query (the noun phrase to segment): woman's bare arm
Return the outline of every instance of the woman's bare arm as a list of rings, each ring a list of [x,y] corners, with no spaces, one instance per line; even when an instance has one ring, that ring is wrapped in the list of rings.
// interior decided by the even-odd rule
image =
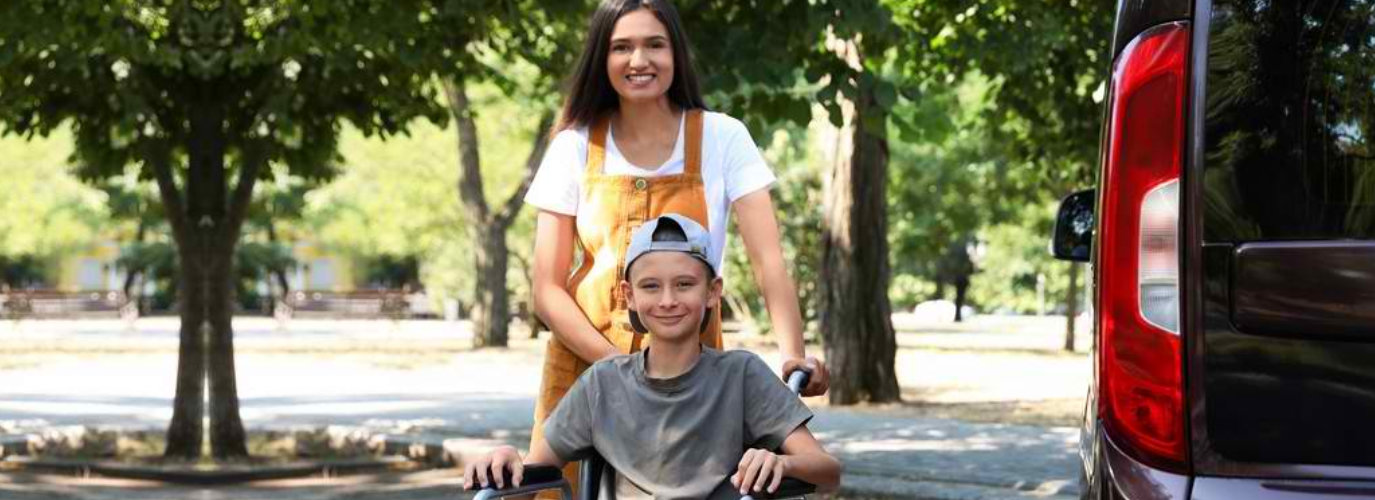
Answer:
[[[588,364],[620,353],[594,328],[573,298],[567,287],[567,281],[572,266],[575,232],[575,216],[540,210],[537,216],[534,254],[533,299],[535,311],[561,342]]]
[[[762,293],[784,362],[784,376],[795,367],[807,368],[813,373],[803,393],[806,397],[825,394],[829,386],[829,373],[819,360],[805,358],[803,339],[803,326],[796,287],[787,270],[782,251],[781,237],[770,193],[766,188],[740,197],[733,205],[739,232],[743,239],[755,279]]]

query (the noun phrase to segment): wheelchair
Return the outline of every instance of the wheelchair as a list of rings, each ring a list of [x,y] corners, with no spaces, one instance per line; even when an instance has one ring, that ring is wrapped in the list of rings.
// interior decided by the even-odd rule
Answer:
[[[478,491],[473,500],[488,500],[527,495],[543,491],[560,490],[562,500],[574,500],[571,485],[563,478],[561,469],[552,465],[524,464],[524,485],[511,488],[510,472],[503,470],[503,484],[508,484],[506,488],[486,488]],[[601,457],[595,453],[580,462],[579,481],[581,485],[578,500],[614,500],[614,486],[615,470]],[[763,492],[742,496],[741,500],[801,499],[815,491],[815,485],[792,478],[784,478],[776,492],[771,493]],[[810,375],[807,371],[798,369],[789,375],[787,384],[794,393],[799,394],[806,385]]]

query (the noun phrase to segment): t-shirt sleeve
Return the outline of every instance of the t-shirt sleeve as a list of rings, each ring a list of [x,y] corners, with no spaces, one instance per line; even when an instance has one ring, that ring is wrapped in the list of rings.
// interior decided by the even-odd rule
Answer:
[[[524,202],[538,208],[566,215],[576,215],[580,196],[579,180],[586,164],[586,138],[574,130],[566,130],[557,134],[550,144],[524,198]]]
[[[558,457],[566,462],[578,461],[589,456],[593,449],[593,407],[596,389],[595,384],[594,369],[588,369],[583,373],[559,402],[544,424],[544,437],[551,449]]]
[[[800,398],[789,389],[769,368],[757,355],[750,354],[745,372],[745,393],[746,439],[750,447],[777,450],[789,434],[794,430],[810,421],[813,415]]]
[[[721,140],[724,148],[724,175],[727,199],[732,203],[742,197],[756,191],[770,187],[776,179],[745,125],[737,119],[726,117],[723,123]]]

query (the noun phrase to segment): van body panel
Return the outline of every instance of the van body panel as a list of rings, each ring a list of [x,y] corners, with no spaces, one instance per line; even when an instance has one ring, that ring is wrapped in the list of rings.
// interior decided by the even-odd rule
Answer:
[[[1359,342],[1375,342],[1375,260],[1375,241],[1291,241],[1247,243],[1237,249],[1233,258],[1236,270],[1232,316],[1238,330],[1246,333],[1304,339],[1345,340]]]
[[[1157,470],[1134,459],[1114,443],[1110,436],[1105,433],[1100,433],[1104,438],[1103,455],[1108,471],[1109,486],[1113,491],[1112,498],[1170,500],[1188,500],[1190,481],[1188,476]]]
[[[1282,336],[1258,335],[1242,331],[1232,320],[1231,305],[1239,293],[1230,273],[1240,252],[1229,245],[1209,245],[1205,248],[1204,361],[1203,373],[1204,397],[1195,413],[1203,413],[1206,432],[1196,436],[1213,456],[1200,462],[1224,461],[1279,464],[1375,465],[1375,432],[1368,431],[1375,419],[1375,344],[1310,338],[1301,327]]]
[[[1375,484],[1367,482],[1349,481],[1296,481],[1262,480],[1241,478],[1199,477],[1194,480],[1192,495],[1193,500],[1231,500],[1236,499],[1259,500],[1347,500],[1355,498],[1368,498],[1375,497]]]

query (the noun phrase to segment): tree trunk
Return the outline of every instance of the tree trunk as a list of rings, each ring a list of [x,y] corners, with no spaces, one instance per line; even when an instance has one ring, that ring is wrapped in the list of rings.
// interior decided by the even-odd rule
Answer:
[[[505,228],[490,223],[476,232],[478,236],[474,246],[478,286],[476,291],[473,318],[473,325],[475,336],[474,347],[504,347],[508,346],[509,302],[506,278],[508,262]]]
[[[482,182],[477,130],[463,80],[445,79],[443,85],[451,113],[455,120],[460,152],[459,197],[470,224],[470,232],[475,244],[476,289],[474,295],[476,302],[473,307],[474,345],[480,347],[506,347],[508,343],[509,311],[509,294],[507,290],[508,249],[505,235],[523,205],[523,200],[548,144],[547,130],[552,126],[553,111],[545,111],[536,130],[522,181],[496,212],[487,203]]]
[[[1071,262],[1069,269],[1069,285],[1066,294],[1066,333],[1063,349],[1072,353],[1075,349],[1076,332],[1075,331],[1076,326],[1075,322],[1078,314],[1079,296],[1079,284],[1080,264]]]
[[[835,370],[828,398],[832,404],[847,405],[862,402],[886,402],[900,400],[900,392],[894,368],[896,348],[888,291],[890,276],[886,230],[886,183],[888,154],[884,128],[886,118],[868,90],[862,90],[852,110],[848,126],[852,132],[851,140],[837,152],[837,161],[829,178],[823,228],[823,262],[818,276],[821,299],[820,323],[828,362]]]
[[[533,307],[533,287],[532,267],[530,261],[518,253],[507,253],[508,256],[518,264],[526,285],[527,295],[517,313],[529,328],[528,339],[537,339],[540,332],[548,329],[539,318]]]
[[[235,300],[233,263],[234,245],[232,241],[222,241],[214,247],[214,253],[207,256],[211,269],[206,277],[209,293],[207,297],[208,347],[209,356],[207,370],[208,387],[210,396],[209,407],[210,424],[209,437],[213,456],[217,459],[244,457],[248,456],[245,433],[239,413],[239,402],[237,395],[236,377],[232,322]]]
[[[270,269],[270,274],[277,280],[277,286],[280,290],[280,298],[285,301],[287,295],[290,291],[290,287],[285,268],[278,268]],[[270,215],[266,223],[266,229],[269,242],[276,244],[278,240],[275,229],[275,225]]]
[[[203,288],[197,285],[202,281],[200,266],[182,266],[180,267],[179,306],[180,325],[178,362],[172,418],[166,436],[167,443],[164,453],[165,457],[193,460],[201,456],[203,441],[203,418],[205,414],[205,395],[206,337],[204,315],[205,294]],[[184,257],[196,252],[190,248],[195,243],[188,241],[177,241],[178,253]]]
[[[122,290],[127,301],[133,301],[137,306],[141,301],[141,290],[140,297],[135,297],[133,288],[138,276],[146,270],[141,269],[128,269],[123,283]],[[134,243],[143,243],[146,238],[146,228],[147,224],[143,213],[138,213],[139,218]],[[141,309],[139,312],[144,313]]]
[[[184,180],[185,202],[172,176],[170,148],[161,149],[151,163],[177,246],[181,277],[181,343],[173,417],[168,428],[166,457],[199,458],[204,438],[205,396],[209,390],[210,444],[215,458],[247,457],[245,435],[239,415],[234,366],[232,319],[234,295],[233,254],[256,177],[267,160],[264,149],[241,144],[239,180],[230,197],[225,162],[229,148],[226,114],[216,84],[206,83],[190,90],[195,104],[188,118],[190,129],[186,144],[188,171]]]

